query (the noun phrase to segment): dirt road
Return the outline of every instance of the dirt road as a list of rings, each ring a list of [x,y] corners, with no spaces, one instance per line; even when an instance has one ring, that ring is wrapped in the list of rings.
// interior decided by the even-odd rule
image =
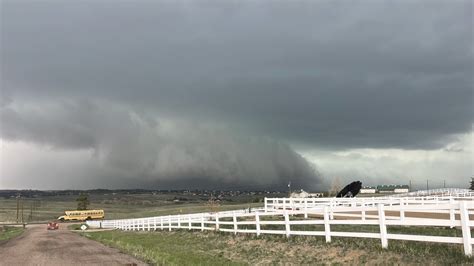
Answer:
[[[146,264],[128,255],[121,253],[115,249],[107,247],[99,243],[80,236],[67,230],[65,225],[62,223],[59,230],[46,230],[46,225],[29,225],[27,230],[20,236],[5,243],[0,243],[0,265],[146,265]]]

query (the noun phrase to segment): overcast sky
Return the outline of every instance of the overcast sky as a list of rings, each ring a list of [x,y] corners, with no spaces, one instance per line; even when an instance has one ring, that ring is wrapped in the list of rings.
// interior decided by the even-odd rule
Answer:
[[[0,188],[122,188],[131,187],[158,188],[284,188],[290,179],[294,187],[310,190],[326,189],[337,176],[344,182],[360,180],[366,185],[412,182],[417,187],[424,187],[428,178],[432,186],[465,187],[474,173],[473,133],[474,117],[474,49],[472,1],[119,1],[46,1],[2,0],[1,7],[1,99],[0,103],[1,141]]]

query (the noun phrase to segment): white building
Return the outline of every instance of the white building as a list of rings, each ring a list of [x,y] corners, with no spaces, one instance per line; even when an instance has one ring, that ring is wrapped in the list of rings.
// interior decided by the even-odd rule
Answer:
[[[291,198],[315,198],[322,197],[323,195],[323,193],[309,193],[301,189],[300,192],[292,192],[290,195]]]
[[[377,191],[375,187],[363,187],[362,189],[361,187],[360,193],[363,194],[375,194]]]
[[[378,193],[405,193],[409,192],[409,186],[407,185],[381,185],[377,186]]]
[[[409,192],[409,188],[405,187],[401,188],[396,188],[394,189],[394,193],[407,193]]]

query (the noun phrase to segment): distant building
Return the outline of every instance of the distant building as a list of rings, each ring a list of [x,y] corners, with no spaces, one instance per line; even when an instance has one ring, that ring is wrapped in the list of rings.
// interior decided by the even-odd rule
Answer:
[[[366,187],[363,187],[360,191],[361,194],[375,194],[377,191],[376,187],[364,186]]]
[[[399,186],[398,186],[394,189],[394,193],[408,193],[409,191],[409,186],[407,185],[401,185]]]
[[[377,186],[377,191],[380,193],[405,193],[409,192],[409,186],[407,185],[381,185]]]
[[[323,195],[323,193],[309,193],[301,189],[300,192],[292,192],[290,196],[292,198],[315,198],[322,197]]]

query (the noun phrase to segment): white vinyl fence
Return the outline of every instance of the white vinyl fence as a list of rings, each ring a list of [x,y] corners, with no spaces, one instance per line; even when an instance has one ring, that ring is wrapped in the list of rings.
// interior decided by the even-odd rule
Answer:
[[[460,199],[452,197],[451,199],[429,201],[426,197],[422,200],[406,198],[389,201],[382,199],[378,202],[377,198],[368,200],[359,198],[345,199],[338,199],[326,198],[322,204],[307,206],[313,203],[312,199],[279,199],[265,199],[266,208],[250,213],[241,210],[213,213],[202,213],[182,215],[175,215],[130,219],[95,221],[88,221],[87,224],[92,227],[112,228],[129,231],[147,231],[180,229],[195,230],[212,230],[232,233],[269,234],[280,234],[289,237],[293,235],[316,236],[324,236],[328,243],[332,237],[379,238],[383,248],[388,248],[388,240],[404,240],[463,244],[465,254],[471,257],[473,240],[471,236],[471,229],[474,225],[469,216],[474,214],[474,201],[469,198]],[[457,227],[462,229],[462,237],[434,236],[406,234],[392,234],[387,232],[387,226]],[[349,232],[335,231],[330,227],[334,225],[372,225],[378,227],[378,232]],[[354,226],[350,229],[357,230],[358,226]]]
[[[265,203],[264,208],[265,212],[270,212],[278,210],[311,210],[312,208],[324,206],[334,207],[339,206],[355,207],[364,206],[371,206],[373,207],[379,204],[383,204],[389,206],[401,206],[420,205],[437,205],[445,203],[453,203],[460,200],[465,200],[469,201],[474,200],[474,193],[470,192],[468,193],[458,193],[451,195],[438,195],[402,197],[397,196],[383,197],[371,197],[349,198],[265,198]]]

